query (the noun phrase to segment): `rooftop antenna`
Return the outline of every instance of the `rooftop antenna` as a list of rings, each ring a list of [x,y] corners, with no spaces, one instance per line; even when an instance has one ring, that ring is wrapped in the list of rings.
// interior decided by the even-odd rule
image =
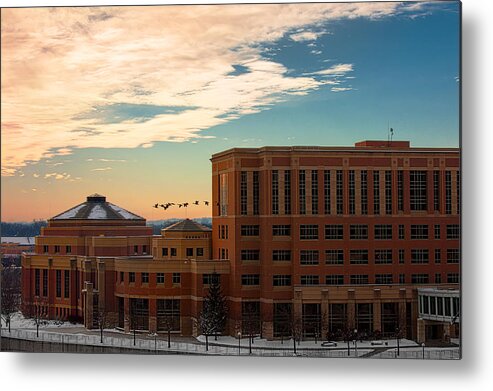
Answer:
[[[388,147],[390,147],[392,140],[393,136],[393,132],[394,132],[393,128],[391,128],[389,122],[388,123]]]

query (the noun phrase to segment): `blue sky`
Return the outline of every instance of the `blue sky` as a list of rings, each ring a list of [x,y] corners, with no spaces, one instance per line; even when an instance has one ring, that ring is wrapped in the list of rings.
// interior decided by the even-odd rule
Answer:
[[[194,18],[190,18],[190,7],[129,7],[42,9],[15,9],[2,13],[2,62],[6,76],[2,86],[2,208],[8,221],[48,217],[77,203],[88,193],[99,192],[146,218],[183,217],[158,215],[148,206],[161,200],[210,199],[210,155],[232,147],[275,145],[350,145],[365,139],[387,139],[388,125],[394,129],[394,140],[409,140],[413,146],[459,147],[459,2],[434,2],[430,3],[360,3],[214,6],[194,8]],[[200,209],[185,212],[193,216],[208,215],[210,210]],[[53,196],[63,194],[61,204],[51,204]],[[28,34],[31,40],[20,40]]]

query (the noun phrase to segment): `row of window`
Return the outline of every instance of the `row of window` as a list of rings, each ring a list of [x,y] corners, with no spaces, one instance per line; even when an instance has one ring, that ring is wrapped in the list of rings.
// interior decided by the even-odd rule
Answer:
[[[202,274],[203,285],[209,285],[215,283],[220,284],[220,274]],[[149,284],[149,272],[140,272],[140,280],[141,284]],[[172,274],[172,284],[181,284],[181,274],[177,272]],[[156,284],[165,284],[165,273],[156,273]],[[135,283],[136,279],[136,272],[129,272],[128,277],[129,283]],[[120,272],[119,277],[119,282],[123,284],[125,277],[125,272]]]
[[[245,274],[241,276],[241,284],[244,286],[256,286],[260,285],[260,274]],[[349,285],[363,285],[370,284],[369,274],[355,274],[349,276]],[[272,280],[273,286],[292,286],[292,275],[273,275]],[[393,274],[375,274],[373,284],[392,284],[396,283],[393,278]],[[301,275],[300,280],[300,285],[320,285],[320,275]],[[325,285],[344,285],[344,275],[341,274],[337,275],[325,275]],[[430,283],[429,274],[411,274],[411,283],[415,284],[422,283]],[[447,273],[447,283],[459,283],[459,273]],[[402,284],[406,283],[406,274],[399,274],[399,279],[398,283]],[[435,283],[442,283],[441,274],[437,273],[435,276]]]
[[[324,260],[326,265],[340,265],[344,264],[345,258],[345,253],[343,249],[328,249],[324,251],[325,256]],[[318,265],[320,261],[321,250],[299,250],[299,261],[301,265]],[[349,252],[349,260],[350,264],[369,264],[369,250],[365,249],[351,249]],[[374,264],[393,264],[393,249],[375,249],[373,255]],[[430,251],[427,249],[411,249],[411,264],[425,264],[429,263],[430,257]],[[240,253],[241,261],[260,261],[260,249],[243,249]],[[279,262],[292,260],[292,250],[279,249],[272,251],[272,261]],[[456,264],[460,263],[460,249],[446,249],[446,262],[450,264]],[[402,249],[398,249],[398,260],[401,264],[405,263],[406,250]],[[434,263],[441,263],[441,249],[435,249],[434,254]]]
[[[149,284],[149,272],[140,272],[140,284]],[[177,272],[172,274],[172,284],[181,284],[181,273]],[[165,284],[165,273],[156,273],[156,284]],[[136,283],[136,272],[128,272],[128,283]],[[121,271],[119,274],[119,282],[124,284],[125,278],[125,272]]]
[[[139,254],[140,246],[142,250],[141,254],[142,252],[144,255],[148,253],[148,246],[146,245],[138,246],[140,245],[134,245],[134,254]],[[53,248],[53,253],[58,254],[63,253],[61,252],[62,246],[60,245],[54,245]],[[64,254],[72,254],[72,247],[71,245],[67,245],[63,247],[65,251]],[[50,253],[50,247],[52,246],[47,245],[43,245],[43,253],[48,254],[46,253]]]
[[[70,298],[70,270],[60,270],[56,269],[55,272],[55,294],[57,298],[62,298],[62,278],[63,280],[63,298]],[[39,296],[48,297],[48,269],[35,269],[35,296]],[[40,283],[42,278],[42,284]]]
[[[434,296],[420,295],[419,300],[419,313],[423,314],[454,317],[459,314],[459,306],[460,302],[458,297],[440,297]]]
[[[394,191],[397,195],[396,211],[404,211],[404,202],[408,200],[410,211],[424,211],[428,209],[428,204],[433,205],[433,210],[440,211],[443,197],[441,189],[443,178],[440,171],[409,171],[409,193],[404,195],[404,170],[398,170],[395,174],[390,170],[380,171],[356,170],[348,170],[346,178],[343,170],[308,170],[300,169],[298,173],[298,209],[300,214],[307,214],[307,194],[311,195],[311,214],[332,214],[331,205],[335,201],[335,214],[344,214],[344,191],[346,189],[348,213],[352,215],[356,214],[356,201],[358,193],[360,201],[360,214],[365,215],[369,214],[368,199],[368,190],[369,174],[373,175],[373,214],[378,215],[384,213],[388,215],[393,213]],[[291,214],[291,170],[272,170],[270,174],[271,192],[271,213],[278,216],[284,208],[284,214]],[[452,192],[455,192],[457,202],[456,209],[460,214],[460,172],[456,170],[456,188],[452,190],[452,171],[445,171],[445,213],[452,214]],[[250,213],[247,208],[249,172],[243,170],[240,175],[240,214],[245,215]],[[260,184],[258,171],[253,171],[252,175],[253,199],[254,203],[253,214],[259,215],[258,198]],[[227,196],[227,181],[221,177],[226,174],[221,174],[219,185],[222,197]],[[319,211],[319,188],[323,188],[323,210]],[[433,187],[433,193],[428,200],[428,175]],[[331,178],[335,180],[335,200],[333,200],[331,189]],[[284,193],[284,206],[280,202],[280,193]],[[381,197],[384,197],[384,210],[381,212]],[[284,184],[284,189],[280,189],[281,180]],[[221,215],[225,215],[221,209]]]
[[[388,240],[393,239],[393,228],[392,224],[376,224],[374,227],[374,240]],[[344,224],[333,224],[331,225],[325,225],[325,239],[334,240],[344,240]],[[350,239],[369,239],[369,226],[366,224],[350,224],[349,229]],[[429,239],[431,235],[427,224],[414,224],[410,226],[410,235],[409,239]],[[318,239],[318,225],[300,225],[300,239]],[[272,236],[291,236],[291,225],[272,225]],[[241,225],[241,236],[260,236],[260,230],[259,225]],[[460,239],[460,225],[456,224],[448,224],[446,227],[446,239]],[[398,239],[406,240],[405,225],[398,225]],[[434,225],[433,235],[434,239],[441,239],[441,225]]]
[[[197,257],[203,257],[204,255],[204,249],[202,248],[186,248],[186,257],[193,257],[195,253],[196,258]],[[177,248],[163,248],[165,247],[161,248],[161,255],[164,257],[169,257],[167,256],[176,257],[177,255]]]

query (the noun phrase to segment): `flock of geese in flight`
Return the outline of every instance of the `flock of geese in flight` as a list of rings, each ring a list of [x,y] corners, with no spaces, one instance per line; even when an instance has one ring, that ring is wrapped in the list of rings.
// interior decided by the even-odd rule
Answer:
[[[158,208],[160,207],[166,210],[171,207],[173,206],[177,206],[180,208],[185,207],[183,208],[187,208],[190,204],[189,202],[177,203],[168,202],[166,203],[160,203],[162,204],[157,203],[152,206],[157,209]],[[200,203],[200,201],[195,201],[191,204],[194,205],[199,205]],[[203,203],[207,206],[209,205],[209,201],[203,201]]]

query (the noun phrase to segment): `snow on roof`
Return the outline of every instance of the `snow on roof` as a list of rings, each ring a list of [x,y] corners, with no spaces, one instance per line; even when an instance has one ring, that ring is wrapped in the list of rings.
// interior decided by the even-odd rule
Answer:
[[[74,218],[79,211],[80,210],[87,204],[83,203],[79,205],[70,209],[65,212],[54,217],[52,218],[57,219],[65,219]]]
[[[34,245],[35,241],[34,237],[2,237],[1,239],[1,243],[15,243],[21,245]]]
[[[130,212],[118,206],[108,202],[109,207],[126,219],[142,219],[141,217]]]
[[[94,205],[94,206],[91,210],[87,218],[90,219],[106,219],[107,217],[107,213],[105,209],[100,205]]]

